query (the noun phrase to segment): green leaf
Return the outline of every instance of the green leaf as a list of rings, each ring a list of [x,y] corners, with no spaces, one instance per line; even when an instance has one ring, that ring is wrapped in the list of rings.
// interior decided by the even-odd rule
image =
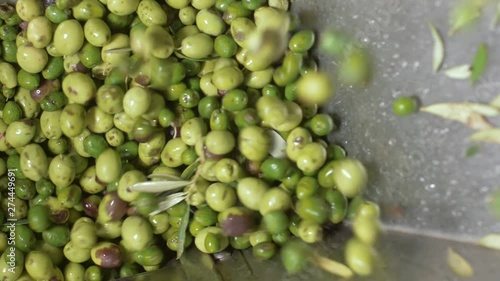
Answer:
[[[434,43],[433,56],[433,71],[436,72],[439,70],[444,60],[445,51],[444,50],[444,44],[442,39],[439,33],[434,25],[430,22],[428,23]]]
[[[184,216],[180,226],[179,229],[178,237],[179,237],[178,241],[177,258],[178,260],[182,255],[183,253],[185,248],[186,232],[188,227],[190,215],[190,205],[186,203],[186,208]]]
[[[465,156],[468,158],[470,158],[477,154],[479,151],[479,147],[475,145],[468,147],[465,153]]]
[[[183,179],[181,177],[173,175],[161,174],[151,174],[147,176],[149,177],[147,178],[155,179],[153,178],[158,178],[163,179],[167,181],[182,181]]]
[[[197,59],[191,58],[182,54],[181,52],[175,51],[174,53],[177,58],[190,60],[194,61],[203,62],[211,60],[218,57],[209,57],[201,59]]]
[[[197,169],[200,163],[199,161],[196,161],[190,165],[189,166],[185,168],[180,177],[184,180],[188,180],[192,178],[196,172]]]
[[[482,142],[487,142],[500,144],[500,128],[489,128],[491,129],[487,129],[479,131],[472,135],[470,138],[471,141]]]
[[[12,224],[10,223],[14,223],[16,225],[27,225],[29,223],[28,219],[21,219],[23,220],[12,221],[8,221],[4,223],[3,222],[3,226],[8,226]]]
[[[450,16],[450,23],[451,27],[449,33],[451,35],[475,22],[481,15],[481,11],[484,4],[480,1],[473,1],[465,0],[467,1],[462,1],[456,5],[454,7],[451,11]]]
[[[470,78],[472,73],[470,65],[462,65],[454,67],[444,70],[444,75],[452,79],[463,80],[468,79]]]
[[[490,234],[481,238],[478,243],[481,246],[496,250],[500,250],[500,234]]]
[[[144,192],[157,193],[169,191],[172,191],[180,189],[190,184],[192,182],[186,181],[156,181],[154,182],[143,182],[132,185],[132,186],[128,188],[133,191]]]
[[[108,54],[112,54],[127,53],[132,51],[132,49],[130,48],[114,48],[116,49],[111,49],[104,51]]]
[[[490,210],[496,217],[500,218],[500,190],[498,190],[492,194],[488,199],[489,206]]]
[[[474,271],[472,267],[468,261],[457,253],[451,248],[448,248],[448,250],[447,261],[450,268],[457,276],[462,277],[470,277],[474,275]]]
[[[273,130],[268,130],[268,133],[270,137],[271,141],[271,145],[269,150],[269,154],[275,158],[286,158],[286,149],[287,145],[286,142],[280,134]]]
[[[150,215],[154,215],[166,210],[180,203],[186,199],[188,195],[186,192],[178,192],[164,197],[164,199],[160,201],[158,205],[158,209],[155,211],[150,213]]]
[[[480,44],[476,52],[472,65],[471,82],[472,80],[473,84],[479,80],[485,69],[487,65],[488,55],[488,46],[485,44]]]

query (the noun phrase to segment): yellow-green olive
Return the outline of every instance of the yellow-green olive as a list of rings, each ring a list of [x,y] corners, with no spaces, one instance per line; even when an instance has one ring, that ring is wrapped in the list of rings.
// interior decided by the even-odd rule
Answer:
[[[78,72],[74,72],[67,75],[63,80],[62,85],[63,91],[66,96],[70,102],[84,105],[94,98],[96,91],[97,91],[95,83],[91,77],[83,73]]]
[[[90,253],[91,249],[89,248],[81,248],[76,244],[72,241],[69,241],[64,247],[63,251],[66,258],[67,259],[71,262],[77,263],[81,263],[85,262],[90,259]]]
[[[37,280],[49,280],[53,276],[54,272],[54,267],[49,255],[41,251],[32,251],[25,257],[25,268],[28,274],[32,277]]]
[[[80,135],[84,130],[86,125],[85,120],[86,114],[85,109],[82,105],[78,104],[69,104],[63,109],[60,117],[61,129],[64,135],[71,138]]]
[[[19,16],[23,21],[27,21],[28,22],[35,18],[44,14],[44,7],[41,0],[20,0],[16,2],[16,11]]]
[[[58,187],[66,187],[70,185],[73,181],[76,175],[74,163],[69,156],[65,155],[59,155],[54,157],[50,163],[49,168],[49,177],[52,182]]]
[[[106,183],[110,183],[119,178],[121,171],[121,160],[119,155],[113,148],[108,148],[100,154],[96,161],[96,174],[99,181]]]
[[[40,118],[40,123],[42,132],[49,140],[52,139],[59,139],[63,134],[60,123],[60,117],[62,113],[62,110],[56,110],[58,111],[53,111],[51,112],[47,111],[43,111]]]
[[[120,33],[117,33],[112,35],[108,43],[102,47],[101,52],[101,57],[103,62],[108,63],[112,66],[117,66],[127,60],[130,53],[124,52],[113,53],[108,51],[114,49],[126,48],[130,48],[130,39],[128,35]]]
[[[84,28],[84,35],[86,40],[91,44],[97,47],[103,47],[108,43],[111,38],[111,32],[109,26],[101,19],[90,19],[85,23]]]
[[[30,73],[38,73],[42,71],[45,67],[48,61],[48,55],[45,49],[39,49],[35,47],[30,44],[26,44],[19,47],[16,54],[17,61],[20,67],[24,70]]]
[[[133,13],[137,10],[140,0],[107,0],[107,7],[109,11],[115,14],[120,16],[124,16],[129,15]]]
[[[71,55],[79,51],[83,45],[84,41],[84,34],[83,29],[81,25],[77,20],[71,19],[63,22],[58,25],[54,33],[54,45],[55,49],[63,55]]]
[[[159,3],[153,0],[144,0],[139,3],[137,10],[137,14],[142,22],[147,26],[156,25],[162,25],[162,26],[167,24],[167,14],[163,10]]]
[[[141,171],[137,170],[128,171],[122,175],[119,181],[117,192],[121,199],[127,202],[131,202],[135,200],[139,196],[139,192],[130,190],[129,187],[137,183],[143,182],[147,181],[147,177]]]
[[[39,48],[44,48],[49,45],[52,40],[53,33],[52,28],[52,24],[45,16],[41,16],[35,18],[29,22],[27,30],[27,39],[32,43],[34,47]]]
[[[48,160],[46,155],[43,149],[40,145],[36,144],[29,144],[23,148],[23,150],[20,156],[20,164],[21,170],[26,177],[34,181],[39,181],[42,177],[46,177],[48,174]]]

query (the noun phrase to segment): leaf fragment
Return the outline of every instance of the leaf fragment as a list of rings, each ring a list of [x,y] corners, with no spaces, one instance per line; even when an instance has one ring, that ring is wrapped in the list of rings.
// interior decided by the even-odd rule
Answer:
[[[185,248],[186,234],[186,233],[188,226],[190,214],[190,205],[186,203],[186,208],[183,219],[179,227],[178,240],[177,259],[180,259],[183,253]]]
[[[108,54],[114,54],[127,53],[132,51],[132,48],[114,48],[116,49],[111,49],[104,51]]]
[[[450,268],[457,276],[462,277],[470,277],[474,275],[474,271],[472,267],[468,261],[460,255],[453,250],[452,248],[448,248],[448,250],[447,261]]]
[[[157,193],[177,190],[186,186],[190,184],[192,182],[188,181],[156,181],[154,182],[143,182],[132,185],[132,186],[128,188],[133,191],[146,192],[153,193]]]
[[[478,243],[481,246],[492,249],[496,250],[500,250],[500,234],[490,234],[481,238]]]
[[[158,209],[155,211],[150,213],[150,215],[154,215],[162,212],[178,204],[183,201],[187,198],[188,194],[184,192],[179,192],[177,193],[171,194],[165,197],[158,205]]]
[[[183,179],[181,177],[173,175],[163,174],[150,174],[149,176],[148,174],[148,178],[154,179],[155,178],[162,179],[166,181],[182,181]]]
[[[470,138],[471,141],[480,142],[484,142],[495,143],[500,144],[500,128],[489,128],[491,129],[487,129],[479,131],[473,134]]]
[[[479,146],[475,145],[468,147],[466,151],[465,152],[465,157],[470,158],[477,154],[479,151]]]
[[[488,55],[488,47],[487,45],[483,43],[484,44],[480,44],[476,52],[472,65],[471,81],[474,83],[478,81],[483,73],[487,65]]]
[[[500,109],[500,95],[499,95],[489,104],[492,106]]]
[[[474,103],[438,103],[425,107],[421,108],[422,111],[436,115],[446,119],[460,122],[468,126],[473,129],[479,130],[492,128],[493,127],[489,122],[485,120],[484,116],[492,117],[493,116],[497,116],[500,114],[500,110],[491,106],[487,105],[480,104]]]
[[[192,178],[195,174],[200,163],[200,161],[196,161],[193,163],[185,168],[180,177],[184,180],[188,180]]]
[[[354,275],[353,271],[347,266],[346,265],[341,263],[322,256],[316,255],[315,258],[316,264],[322,269],[330,273],[341,277],[347,279],[352,278]]]
[[[479,2],[483,1],[473,1],[465,0],[467,1],[462,1],[456,5],[454,7],[451,11],[450,16],[450,25],[449,36],[454,35],[458,31],[468,26],[476,21],[481,15],[481,11],[484,4]]]
[[[492,214],[498,218],[500,218],[500,190],[496,190],[498,191],[493,192],[493,194],[487,199],[489,207],[490,210]]]
[[[440,34],[439,33],[435,26],[430,22],[429,21],[428,25],[430,29],[432,37],[434,42],[433,55],[433,71],[436,72],[439,70],[444,60],[445,51],[444,48],[444,44]]]
[[[472,73],[472,70],[470,65],[460,65],[445,70],[443,74],[449,78],[459,80],[464,80],[470,78]]]
[[[268,130],[269,135],[271,139],[271,143],[269,151],[269,154],[275,158],[285,158],[286,156],[286,150],[287,144],[283,137],[280,134],[273,130]]]

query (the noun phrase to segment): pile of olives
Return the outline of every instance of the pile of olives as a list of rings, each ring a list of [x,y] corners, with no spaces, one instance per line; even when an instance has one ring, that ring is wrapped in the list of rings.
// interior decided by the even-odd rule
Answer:
[[[333,117],[319,110],[334,94],[332,78],[320,71],[309,52],[316,40],[314,31],[300,28],[298,17],[289,11],[289,0],[18,0],[16,5],[0,4],[0,197],[1,201],[0,220],[0,280],[111,280],[161,268],[176,252],[193,245],[203,253],[214,254],[233,248],[238,250],[251,249],[259,259],[270,259],[281,250],[283,263],[288,272],[299,272],[312,254],[309,245],[322,241],[325,225],[342,223],[345,219],[353,219],[354,238],[346,245],[346,263],[356,274],[367,275],[373,271],[374,247],[378,231],[379,207],[361,197],[367,183],[367,174],[361,162],[347,156],[342,146],[326,143],[326,137],[336,129]],[[172,192],[160,188],[178,180],[188,181],[182,188],[186,195],[172,204]],[[154,192],[131,188],[147,181],[160,183]],[[193,170],[186,179],[186,169]]]

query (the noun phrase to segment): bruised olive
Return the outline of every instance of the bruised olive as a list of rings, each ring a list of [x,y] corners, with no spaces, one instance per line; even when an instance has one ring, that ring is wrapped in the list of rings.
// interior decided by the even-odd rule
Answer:
[[[89,196],[83,200],[82,205],[83,203],[83,210],[86,215],[92,218],[97,218],[99,206],[101,202],[101,197],[100,197],[96,195],[91,195]]]
[[[126,213],[128,204],[120,198],[116,192],[112,192],[105,195],[99,205],[98,212],[98,220],[104,222],[114,220],[120,220]]]
[[[91,250],[91,258],[94,263],[99,266],[103,268],[117,268],[121,266],[122,262],[122,254],[121,250],[119,246],[113,243],[109,242],[101,242],[94,246]]]
[[[256,224],[254,216],[251,211],[243,207],[232,207],[227,209],[219,214],[219,220],[223,233],[228,236],[242,236],[254,230]]]

